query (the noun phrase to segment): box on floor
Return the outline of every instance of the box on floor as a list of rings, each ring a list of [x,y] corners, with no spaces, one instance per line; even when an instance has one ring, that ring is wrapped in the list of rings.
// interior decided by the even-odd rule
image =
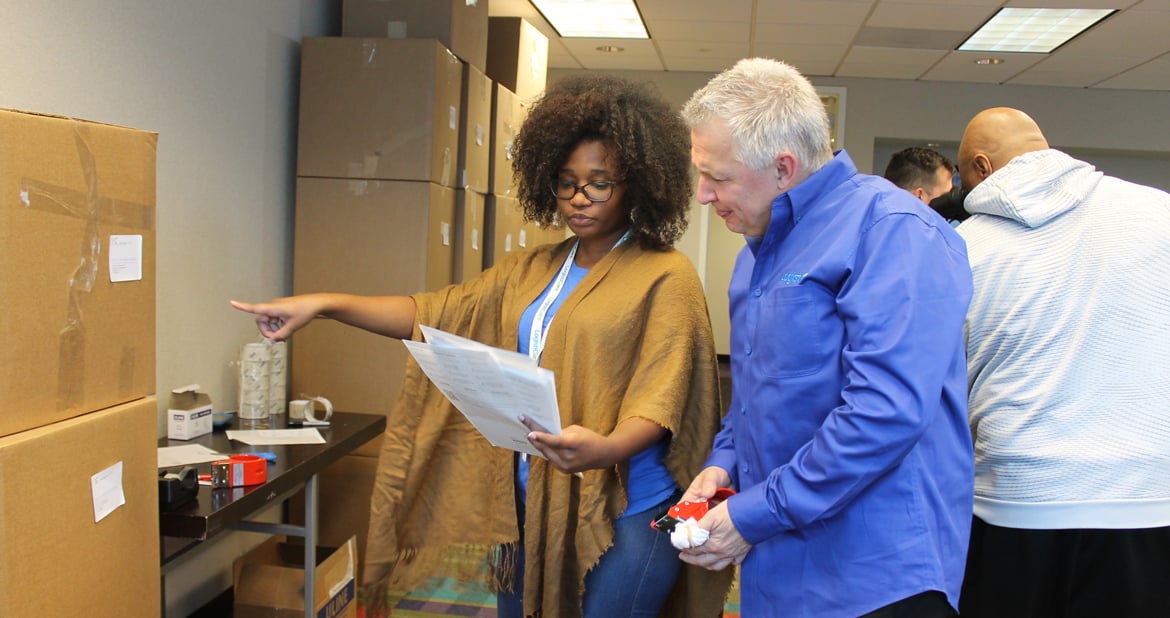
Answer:
[[[279,537],[272,537],[235,562],[233,580],[233,617],[238,618],[296,618],[304,616],[304,590],[303,547],[285,545]],[[315,566],[314,589],[314,614],[320,618],[357,618],[356,594],[358,557],[355,538],[351,537]],[[281,550],[291,548],[300,553],[299,560],[288,560],[288,553]]]
[[[91,618],[157,615],[161,606],[158,514],[156,398],[149,397],[0,438],[0,468],[4,477],[0,503],[0,614],[7,616],[84,616]]]

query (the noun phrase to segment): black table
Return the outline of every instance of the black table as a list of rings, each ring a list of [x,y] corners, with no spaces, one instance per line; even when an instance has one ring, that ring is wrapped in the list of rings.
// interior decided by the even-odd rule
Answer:
[[[199,487],[197,500],[170,512],[160,512],[161,558],[163,577],[163,611],[165,615],[165,577],[168,565],[201,543],[226,530],[240,530],[303,537],[305,546],[305,616],[313,617],[314,593],[315,551],[317,543],[317,473],[382,433],[387,420],[381,415],[335,412],[328,425],[317,428],[326,442],[322,444],[252,446],[228,440],[225,430],[218,429],[209,434],[190,440],[158,439],[159,447],[200,443],[223,454],[238,454],[254,452],[273,452],[277,460],[267,465],[267,482],[255,486],[228,488]],[[305,495],[305,526],[250,521],[246,518],[274,503],[282,502],[295,491],[303,488]],[[278,429],[287,427],[287,417],[281,416],[260,422],[235,419],[227,429],[267,428]],[[200,473],[210,473],[210,462],[197,465]]]

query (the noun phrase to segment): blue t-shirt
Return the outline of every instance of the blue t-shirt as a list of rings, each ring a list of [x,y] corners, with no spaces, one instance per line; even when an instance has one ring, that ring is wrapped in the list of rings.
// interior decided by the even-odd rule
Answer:
[[[638,514],[660,504],[676,491],[677,485],[662,462],[669,446],[669,435],[663,440],[631,457],[629,464],[629,485],[628,506],[622,517]],[[589,272],[573,263],[560,293],[550,306],[544,317],[545,333],[555,314],[572,291]],[[544,291],[523,313],[519,324],[518,351],[524,354],[529,354],[529,337],[538,307],[548,294],[554,282],[550,282]],[[529,465],[526,458],[521,457],[517,470],[517,480],[520,486],[522,499],[526,496]]]

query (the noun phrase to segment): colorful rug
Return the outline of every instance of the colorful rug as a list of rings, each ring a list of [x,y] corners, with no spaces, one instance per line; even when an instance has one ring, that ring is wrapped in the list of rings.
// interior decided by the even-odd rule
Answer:
[[[388,606],[393,608],[389,616],[397,618],[428,618],[448,616],[460,616],[476,618],[496,618],[495,594],[480,583],[468,583],[442,578],[435,578],[419,589],[405,594],[393,594],[388,601]],[[733,586],[724,607],[723,618],[740,618],[738,579]],[[359,606],[359,618],[364,618],[364,613]]]

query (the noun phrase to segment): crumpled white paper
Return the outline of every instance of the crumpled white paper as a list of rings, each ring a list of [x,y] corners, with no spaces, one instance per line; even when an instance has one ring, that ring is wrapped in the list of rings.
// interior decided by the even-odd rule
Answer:
[[[693,518],[688,518],[676,523],[671,533],[671,542],[674,547],[681,550],[700,546],[708,540],[710,534],[709,531],[700,527],[697,520]]]

